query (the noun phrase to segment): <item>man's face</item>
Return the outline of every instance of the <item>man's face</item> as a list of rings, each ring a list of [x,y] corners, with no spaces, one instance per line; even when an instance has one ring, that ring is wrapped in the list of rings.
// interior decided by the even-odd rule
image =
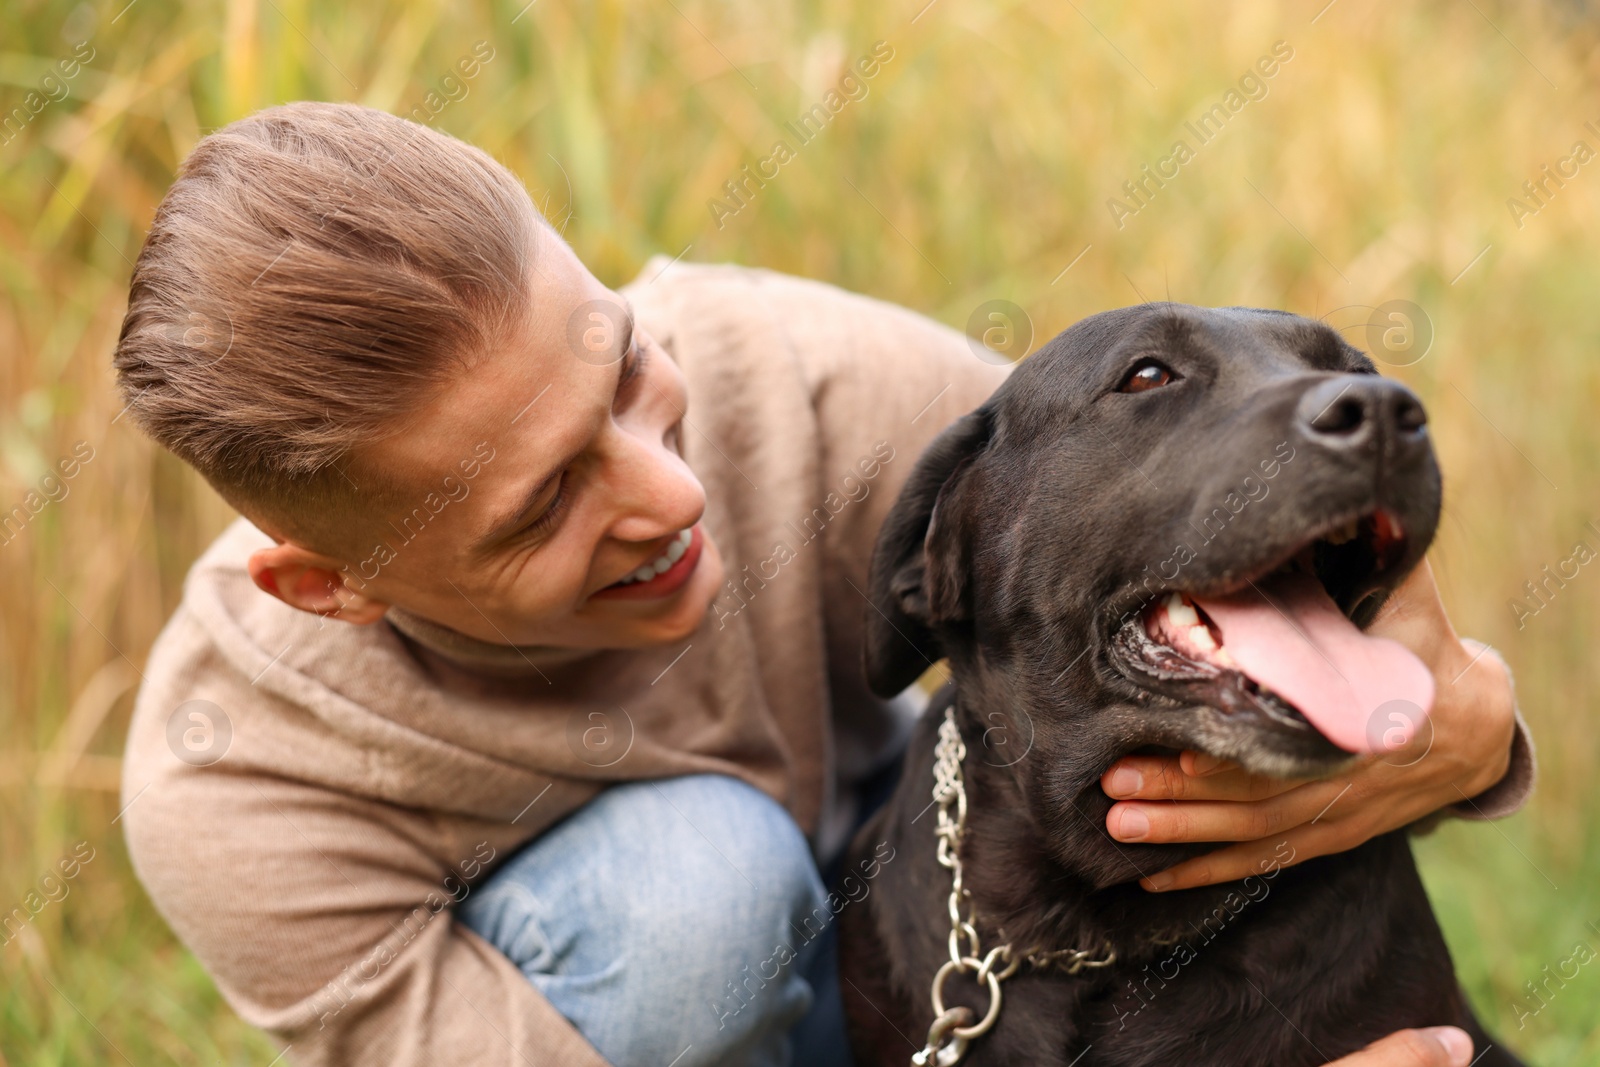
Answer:
[[[537,248],[532,316],[498,349],[481,355],[432,401],[408,419],[402,433],[377,443],[359,458],[365,466],[380,466],[408,488],[395,514],[370,517],[373,545],[367,558],[347,561],[351,585],[362,593],[488,642],[569,647],[635,647],[677,640],[695,631],[724,579],[719,551],[701,525],[705,490],[681,457],[681,439],[688,396],[680,370],[664,350],[634,324],[627,302],[596,280],[560,239],[543,231]]]

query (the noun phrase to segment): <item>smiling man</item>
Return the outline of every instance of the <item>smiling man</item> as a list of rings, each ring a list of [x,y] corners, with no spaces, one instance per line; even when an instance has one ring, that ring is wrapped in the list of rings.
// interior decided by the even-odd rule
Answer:
[[[599,284],[556,235],[537,227],[526,235],[527,291],[506,289],[506,299],[522,301],[521,317],[458,364],[459,375],[437,384],[381,442],[381,469],[373,469],[372,448],[357,451],[328,482],[360,500],[363,485],[381,486],[337,534],[305,527],[285,513],[276,546],[251,555],[249,573],[261,588],[308,612],[331,612],[356,623],[376,622],[392,604],[481,641],[504,644],[637,648],[683,639],[695,631],[724,578],[716,546],[699,525],[707,495],[682,456],[680,439],[688,397],[683,373],[635,319],[627,301]],[[477,489],[427,531],[443,456],[480,460]],[[361,535],[383,537],[367,557],[374,565],[351,569],[338,554],[307,546],[362,548]],[[588,319],[575,351],[567,349],[568,319]],[[373,398],[386,411],[400,400]]]
[[[877,528],[921,448],[1005,379],[957,334],[901,309],[764,271],[656,263],[619,293],[602,286],[539,217],[516,179],[482,152],[393,116],[347,105],[297,104],[262,112],[203,139],[160,206],[136,268],[115,364],[134,419],[196,469],[243,515],[192,568],[181,605],[152,651],[127,747],[123,819],[135,867],[159,908],[243,1017],[287,1042],[290,1061],[315,1064],[846,1064],[831,943],[836,918],[895,856],[838,875],[847,892],[828,893],[822,878],[897,764],[916,701],[873,699],[859,670],[867,563]],[[1345,808],[1362,816],[1313,828],[1302,857],[1344,848],[1468,795],[1496,814],[1526,791],[1526,744],[1506,777],[1515,710],[1499,662],[1488,656],[1437,704],[1434,756],[1421,771],[1363,770]],[[1186,761],[1131,761],[1107,773],[1114,832],[1241,843],[1184,879],[1220,878],[1252,859],[1262,818],[1298,834],[1326,783],[1263,783],[1226,768],[1208,776]],[[1391,625],[1435,672],[1455,674],[1466,659],[1423,575]],[[1204,813],[1204,839],[1170,813]],[[833,487],[861,473],[846,507]],[[718,596],[736,596],[740,611],[712,611]]]

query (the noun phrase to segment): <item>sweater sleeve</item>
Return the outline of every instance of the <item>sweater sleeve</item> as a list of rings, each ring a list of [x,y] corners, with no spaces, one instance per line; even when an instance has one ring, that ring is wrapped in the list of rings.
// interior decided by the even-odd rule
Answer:
[[[1533,790],[1536,776],[1535,750],[1531,734],[1519,708],[1515,704],[1515,685],[1509,667],[1501,659],[1500,664],[1512,686],[1515,726],[1507,771],[1500,781],[1475,797],[1466,798],[1446,809],[1449,813],[1468,820],[1489,820],[1503,818],[1515,813],[1525,805]],[[1464,643],[1477,650],[1476,655],[1497,655],[1489,647],[1471,639],[1465,639]]]
[[[174,762],[132,798],[123,821],[134,867],[162,915],[208,970],[239,1015],[284,1042],[287,1063],[335,1067],[420,1067],[429,1063],[505,1067],[553,1064],[604,1067],[604,1061],[510,961],[451,917],[496,844],[459,837],[453,847],[461,856],[432,856],[422,842],[441,838],[433,819],[408,809],[358,800],[274,777],[191,769]]]
[[[1475,797],[1466,799],[1450,806],[1449,812],[1462,818],[1472,820],[1493,820],[1507,817],[1522,809],[1532,793],[1536,776],[1535,752],[1531,735],[1519,709],[1515,711],[1515,732],[1512,740],[1509,765],[1506,773],[1498,783]]]

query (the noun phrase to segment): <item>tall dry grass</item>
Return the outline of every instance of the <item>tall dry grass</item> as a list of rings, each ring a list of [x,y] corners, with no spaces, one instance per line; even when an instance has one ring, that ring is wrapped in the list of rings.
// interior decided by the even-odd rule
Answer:
[[[981,302],[1002,297],[1027,308],[1040,340],[1091,312],[1148,298],[1279,307],[1328,318],[1361,344],[1370,307],[1397,298],[1424,308],[1435,337],[1423,359],[1394,371],[1427,400],[1447,478],[1447,515],[1433,559],[1459,627],[1505,650],[1540,746],[1541,790],[1526,812],[1493,827],[1450,825],[1418,848],[1466,985],[1484,1017],[1535,1063],[1600,1063],[1600,963],[1531,1001],[1523,987],[1585,940],[1600,948],[1600,792],[1596,785],[1600,564],[1589,565],[1521,628],[1508,602],[1547,565],[1569,557],[1587,522],[1599,522],[1600,162],[1590,163],[1518,227],[1505,202],[1582,138],[1600,150],[1594,32],[1567,8],[1498,2],[1182,4],[957,0],[811,4],[423,2],[352,8],[297,0],[117,0],[106,7],[47,0],[0,9],[0,102],[11,109],[84,39],[95,57],[1,149],[0,510],[9,509],[78,446],[94,455],[0,554],[0,909],[10,909],[82,841],[95,856],[0,954],[0,1061],[15,1063],[268,1063],[277,1050],[237,1022],[140,893],[120,841],[115,781],[132,686],[192,560],[230,515],[202,483],[121,420],[107,365],[140,237],[177,163],[203,133],[267,104],[313,96],[411,112],[478,40],[491,43],[495,58],[434,121],[509,163],[604,281],[622,282],[652,253],[770,266],[886,297],[963,327]],[[1105,203],[1281,39],[1294,51],[1266,87],[1141,210],[1116,227]],[[894,53],[856,99],[742,208],[717,222],[707,203],[881,39]]]

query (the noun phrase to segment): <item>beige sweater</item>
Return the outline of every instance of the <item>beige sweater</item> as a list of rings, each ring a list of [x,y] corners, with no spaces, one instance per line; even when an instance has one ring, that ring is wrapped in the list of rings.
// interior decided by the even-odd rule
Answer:
[[[225,532],[190,572],[182,603],[151,652],[129,737],[123,786],[124,825],[135,868],[160,910],[242,1017],[290,1044],[288,1062],[323,1065],[595,1065],[602,1060],[505,957],[450,919],[450,910],[493,865],[611,781],[710,771],[740,776],[784,803],[821,852],[836,846],[849,819],[850,786],[893,751],[906,718],[865,692],[859,662],[867,566],[874,535],[921,450],[943,426],[983,401],[1007,371],[976,358],[963,337],[908,311],[807,281],[732,267],[667,265],[660,259],[627,289],[642,322],[683,368],[691,399],[685,457],[708,491],[704,523],[720,547],[732,582],[690,641],[652,651],[567,653],[486,645],[401,613],[371,628],[324,621],[291,609],[253,587],[243,564],[267,538],[242,520]],[[197,708],[231,733],[224,756],[206,767],[177,758]],[[1490,815],[1520,803],[1531,767],[1522,741],[1510,795],[1477,802]],[[574,741],[600,712],[619,739],[602,759]]]

